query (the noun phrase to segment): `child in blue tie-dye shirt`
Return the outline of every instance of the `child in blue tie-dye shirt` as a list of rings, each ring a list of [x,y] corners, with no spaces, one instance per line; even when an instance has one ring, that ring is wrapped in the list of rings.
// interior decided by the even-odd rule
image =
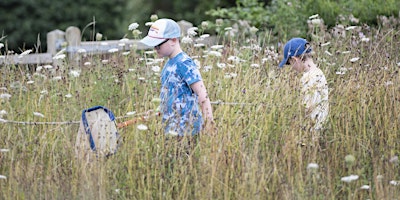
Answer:
[[[199,70],[193,60],[181,49],[179,39],[181,33],[179,25],[174,21],[170,19],[159,19],[153,23],[146,37],[140,41],[146,45],[152,47],[156,50],[159,57],[168,57],[169,59],[162,70],[161,77],[160,111],[162,115],[162,120],[165,125],[165,133],[169,134],[182,136],[187,135],[195,135],[199,133],[204,125],[207,129],[213,122],[213,114],[211,104]]]

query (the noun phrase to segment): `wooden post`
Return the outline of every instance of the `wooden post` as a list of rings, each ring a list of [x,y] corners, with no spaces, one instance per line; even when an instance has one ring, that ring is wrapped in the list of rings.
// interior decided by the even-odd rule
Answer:
[[[47,53],[50,53],[51,55],[55,55],[58,51],[62,49],[62,46],[65,41],[65,32],[57,29],[47,33]]]
[[[66,31],[67,49],[68,57],[70,62],[75,64],[78,65],[80,60],[80,57],[78,53],[76,53],[77,48],[81,45],[81,32],[79,28],[72,26],[71,26],[67,28]]]

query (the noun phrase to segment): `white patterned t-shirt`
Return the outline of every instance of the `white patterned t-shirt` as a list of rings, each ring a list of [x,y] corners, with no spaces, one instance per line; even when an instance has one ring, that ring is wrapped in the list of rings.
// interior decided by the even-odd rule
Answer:
[[[301,79],[302,87],[303,103],[306,109],[307,116],[313,120],[314,124],[314,129],[321,129],[325,121],[327,120],[329,111],[329,101],[328,103],[329,94],[327,82],[325,77],[322,71],[318,67],[304,73]]]

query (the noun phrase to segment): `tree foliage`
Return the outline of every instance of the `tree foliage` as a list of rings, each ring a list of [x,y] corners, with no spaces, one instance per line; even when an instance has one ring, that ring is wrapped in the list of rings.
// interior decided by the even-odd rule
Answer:
[[[127,28],[130,23],[136,22],[140,24],[139,29],[145,34],[149,28],[144,26],[145,22],[149,21],[152,14],[156,14],[160,17],[167,17],[178,21],[184,20],[191,22],[196,26],[200,25],[202,21],[212,21],[219,18],[235,23],[239,20],[246,21],[262,31],[271,31],[275,37],[283,39],[294,36],[305,36],[307,27],[306,20],[310,15],[319,14],[327,26],[334,26],[338,21],[339,15],[347,15],[351,14],[360,19],[360,23],[366,23],[372,25],[377,24],[377,15],[399,15],[400,0],[337,0],[333,1],[319,0],[225,0],[211,1],[193,0],[189,1],[181,0],[166,1],[156,0],[86,0],[64,1],[42,0],[0,0],[0,11],[2,15],[0,19],[0,42],[5,44],[7,49],[13,50],[18,53],[24,50],[33,48],[37,52],[46,52],[46,33],[56,29],[64,30],[70,26],[76,26],[82,30],[83,40],[92,40],[97,32],[103,33],[104,39],[120,39],[129,33]]]

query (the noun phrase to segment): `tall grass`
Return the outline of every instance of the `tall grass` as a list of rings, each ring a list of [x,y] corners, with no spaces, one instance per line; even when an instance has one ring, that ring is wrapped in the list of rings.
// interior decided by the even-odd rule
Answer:
[[[1,93],[11,95],[0,100],[3,113],[1,118],[10,122],[0,124],[0,147],[0,175],[7,177],[0,180],[0,199],[397,199],[400,195],[400,177],[398,164],[400,119],[399,30],[387,27],[363,32],[371,40],[362,42],[355,31],[350,30],[346,37],[312,41],[316,60],[326,76],[329,84],[331,112],[326,128],[318,142],[312,142],[310,133],[303,129],[304,121],[299,95],[299,76],[288,67],[278,70],[276,53],[281,49],[270,49],[270,45],[265,37],[251,39],[240,36],[232,40],[224,40],[220,57],[207,53],[208,47],[196,47],[190,44],[184,44],[184,48],[197,60],[212,101],[246,103],[241,105],[213,104],[217,132],[215,136],[202,134],[197,145],[186,155],[187,150],[174,143],[163,135],[160,119],[156,118],[145,122],[149,129],[141,132],[134,125],[119,130],[123,140],[117,154],[108,158],[88,163],[76,159],[73,150],[78,129],[81,110],[97,105],[107,106],[118,117],[132,111],[140,113],[157,107],[151,100],[159,95],[159,73],[152,70],[154,66],[162,67],[164,61],[151,60],[155,55],[148,52],[132,52],[127,56],[116,53],[106,58],[92,57],[86,58],[90,65],[76,67],[67,63],[51,68],[44,67],[40,71],[22,66],[1,66]],[[41,125],[27,125],[12,123],[10,121],[35,122],[73,122],[69,124]],[[358,179],[347,183],[344,178],[350,175],[357,175]],[[75,76],[70,71],[79,72],[79,76]],[[349,154],[355,159],[344,159]],[[361,58],[353,62],[349,61],[356,57]]]

